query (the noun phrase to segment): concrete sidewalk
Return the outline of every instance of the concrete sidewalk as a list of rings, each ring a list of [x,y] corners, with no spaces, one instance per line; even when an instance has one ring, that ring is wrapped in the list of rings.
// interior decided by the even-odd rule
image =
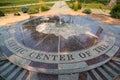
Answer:
[[[69,8],[65,1],[57,1],[49,11],[52,12],[61,12],[59,13],[63,12],[62,13],[64,12],[73,11],[73,10]]]

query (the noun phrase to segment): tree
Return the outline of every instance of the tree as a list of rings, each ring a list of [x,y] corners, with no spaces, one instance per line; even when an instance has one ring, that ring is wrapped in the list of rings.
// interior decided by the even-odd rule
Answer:
[[[117,0],[110,0],[110,1],[108,5],[108,6],[112,7],[110,6],[115,6],[117,4]]]

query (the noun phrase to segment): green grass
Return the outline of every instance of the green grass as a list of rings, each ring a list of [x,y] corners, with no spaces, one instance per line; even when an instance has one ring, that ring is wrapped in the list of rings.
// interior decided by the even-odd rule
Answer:
[[[82,4],[82,7],[89,8],[94,8],[99,9],[105,7],[105,5],[100,3],[88,3],[86,4]]]
[[[6,15],[6,13],[19,12],[20,11],[20,7],[16,8],[0,8],[0,11],[4,12]]]
[[[84,3],[84,2],[85,1],[85,3],[103,3],[101,4],[107,5],[109,2],[109,0],[86,0],[80,0],[80,2]],[[117,0],[117,4],[120,4],[120,0]]]
[[[40,1],[38,0],[0,0],[0,6],[6,6],[19,5],[27,4],[34,3],[38,3]]]
[[[59,1],[57,0],[43,0],[46,2],[55,1]]]
[[[4,12],[6,15],[6,13],[10,13],[21,12],[21,7],[16,7],[18,8],[13,7],[11,8],[0,8],[0,11]],[[35,9],[39,9],[40,7],[40,5],[31,5],[30,8]],[[52,4],[47,4],[46,6],[50,7],[54,5]]]
[[[70,2],[71,1],[66,1],[67,4],[72,10],[73,8],[74,3]]]
[[[108,2],[108,0],[80,0],[81,3],[98,3],[107,4]]]
[[[41,1],[39,0],[0,0],[0,6],[6,6],[19,5],[29,4],[34,3],[39,3]],[[57,0],[44,0],[45,2],[52,1],[59,1]]]
[[[81,3],[85,3],[83,2],[88,3],[100,3],[106,5],[109,3],[109,0],[80,0]],[[117,4],[120,4],[120,0],[117,0]]]
[[[38,3],[41,1],[39,0],[0,0],[0,7],[5,6],[13,6],[14,4],[14,6],[28,4],[34,3]],[[0,8],[0,11],[4,12],[5,14],[8,13],[13,13],[20,12],[21,11],[21,7],[16,7],[18,8],[12,7],[8,7],[10,8]],[[32,5],[31,7],[30,5],[30,9],[32,7],[34,9],[39,9],[40,7],[40,5]],[[45,2],[50,1],[58,1],[56,0],[44,0]],[[50,7],[54,4],[48,4],[46,6]]]
[[[89,3],[84,3],[86,4],[82,3],[82,8],[89,8],[102,9],[111,9],[111,7],[106,7],[108,6],[104,4],[99,2],[100,3],[97,2],[96,4],[96,1],[90,2],[89,0]],[[67,1],[68,6],[69,6],[71,9],[73,5],[74,4],[69,1]]]

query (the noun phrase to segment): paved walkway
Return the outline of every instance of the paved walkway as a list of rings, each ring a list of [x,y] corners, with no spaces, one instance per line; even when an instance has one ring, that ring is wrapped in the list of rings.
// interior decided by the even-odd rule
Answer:
[[[101,14],[108,15],[109,17],[110,13],[109,15],[110,11],[111,10],[107,10],[97,9],[90,9],[93,11],[91,12],[97,14]]]
[[[70,9],[66,3],[64,2],[66,1],[60,1],[56,2],[53,6],[50,11],[55,12],[61,12],[64,13],[62,12],[72,11],[72,9]]]

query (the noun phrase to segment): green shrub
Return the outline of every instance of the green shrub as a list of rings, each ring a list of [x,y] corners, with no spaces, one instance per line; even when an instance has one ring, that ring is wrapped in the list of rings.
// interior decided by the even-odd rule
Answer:
[[[74,4],[72,3],[73,4],[69,4],[69,7],[72,9],[74,9]]]
[[[21,10],[23,13],[27,13],[28,9],[29,11],[29,6],[23,6],[22,8],[21,6]]]
[[[114,6],[110,13],[111,17],[116,18],[120,18],[120,4],[119,4],[115,6]]]
[[[79,1],[78,5],[78,9],[81,9],[82,7],[82,5]]]
[[[92,13],[91,9],[86,9],[82,11],[83,13],[90,14]]]
[[[30,9],[26,12],[29,14],[34,14],[39,12],[39,10],[31,8],[32,9]]]
[[[67,5],[72,9],[74,9],[74,3],[67,1],[66,0]]]
[[[41,11],[48,11],[50,8],[47,6],[42,6],[41,9]]]
[[[4,12],[0,11],[0,17],[3,16],[5,16]]]
[[[16,12],[15,14],[14,12],[14,16],[20,16],[20,13]]]

